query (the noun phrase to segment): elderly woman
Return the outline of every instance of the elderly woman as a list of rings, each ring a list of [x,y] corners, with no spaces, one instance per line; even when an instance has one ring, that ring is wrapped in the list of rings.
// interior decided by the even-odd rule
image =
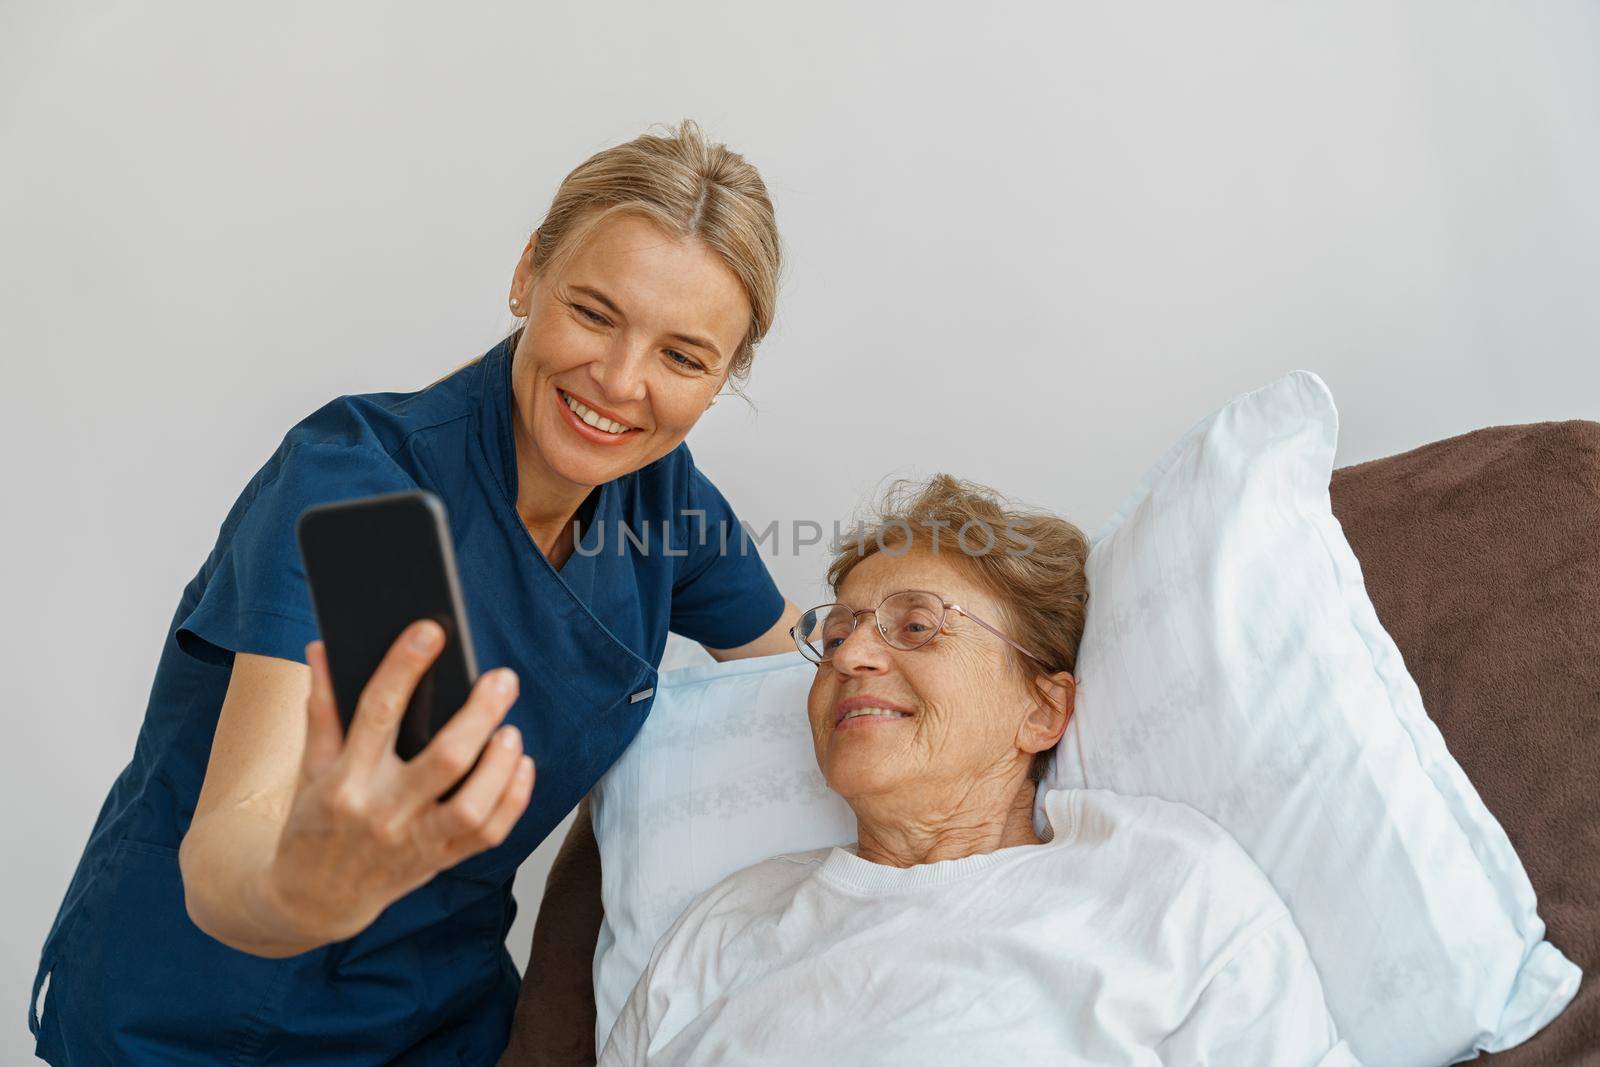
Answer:
[[[859,530],[827,572],[837,602],[806,611],[793,632],[800,651],[818,664],[807,707],[819,768],[858,817],[856,844],[773,858],[733,875],[698,898],[659,941],[601,1055],[601,1064],[779,1063],[970,1064],[1017,1062],[1119,1064],[1326,1065],[1355,1063],[1328,1015],[1319,980],[1295,922],[1262,873],[1224,831],[1185,805],[1090,790],[1048,793],[1049,839],[1036,835],[1032,815],[1038,772],[1073,712],[1075,656],[1085,620],[1087,542],[1078,529],[1055,516],[1015,510],[983,488],[942,476],[892,495],[879,521]]]

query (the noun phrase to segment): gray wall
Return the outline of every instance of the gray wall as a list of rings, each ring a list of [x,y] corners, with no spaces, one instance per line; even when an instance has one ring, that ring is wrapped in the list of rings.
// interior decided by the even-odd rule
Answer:
[[[1492,423],[1599,416],[1600,140],[1600,9],[1583,2],[1130,3],[942,4],[387,4],[9,3],[0,9],[0,330],[4,331],[3,629],[0,878],[0,1060],[17,1063],[31,1047],[20,1020],[37,951],[108,783],[130,755],[160,642],[181,589],[206,554],[230,502],[290,424],[337,393],[419,387],[481,352],[504,332],[508,272],[559,179],[586,155],[662,121],[691,115],[762,167],[778,203],[790,257],[779,319],[750,384],[758,411],[725,399],[690,436],[702,465],[752,523],[844,517],[883,476],[949,470],[1096,525],[1175,434],[1231,395],[1299,366],[1321,372],[1343,411],[1342,463],[1372,458]],[[820,550],[770,561],[791,600],[814,600]],[[517,889],[531,920],[549,849],[527,862]]]

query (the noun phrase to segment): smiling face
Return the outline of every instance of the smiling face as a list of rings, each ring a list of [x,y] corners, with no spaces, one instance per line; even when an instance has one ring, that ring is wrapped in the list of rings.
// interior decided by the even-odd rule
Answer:
[[[619,215],[602,222],[556,275],[535,275],[531,268],[531,240],[517,268],[511,293],[528,315],[513,361],[520,473],[549,493],[588,489],[642,467],[673,450],[682,441],[721,387],[751,321],[751,308],[739,280],[719,256],[701,242],[674,239],[638,216]]]
[[[888,646],[867,614],[860,615],[856,629],[833,647],[830,660],[818,665],[807,703],[817,761],[830,787],[849,801],[891,802],[907,811],[949,809],[979,782],[1007,783],[1024,781],[1032,754],[1053,745],[1066,719],[1039,708],[1041,693],[1017,666],[1006,643],[959,613],[949,611],[942,631],[926,645],[908,652]],[[876,607],[887,595],[904,590],[930,590],[1005,632],[1007,622],[998,602],[939,554],[914,550],[898,557],[878,551],[851,568],[836,597],[852,611]],[[887,709],[892,714],[862,713],[865,708]]]

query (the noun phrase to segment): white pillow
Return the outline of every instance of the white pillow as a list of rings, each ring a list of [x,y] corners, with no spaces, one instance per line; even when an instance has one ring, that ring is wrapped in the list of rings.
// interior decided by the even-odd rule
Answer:
[[[1093,541],[1088,563],[1090,603],[1077,671],[1081,679],[1076,712],[1040,788],[1091,787],[1186,802],[1228,829],[1270,877],[1304,933],[1340,1034],[1368,1067],[1454,1063],[1522,1042],[1554,1018],[1576,992],[1581,972],[1545,940],[1532,887],[1507,837],[1443,744],[1396,646],[1376,618],[1356,559],[1330,509],[1329,489],[1338,418],[1327,388],[1314,373],[1297,372],[1236,399],[1192,428],[1149,473]],[[1044,812],[1036,806],[1036,826],[1045,834]]]
[[[807,696],[816,668],[796,653],[665,670],[658,674],[655,701],[639,734],[591,793],[591,814],[601,854],[604,915],[595,954],[596,1048],[601,1050],[656,942],[694,897],[734,872],[774,855],[854,842],[855,817],[841,797],[829,790],[816,764],[806,710]]]

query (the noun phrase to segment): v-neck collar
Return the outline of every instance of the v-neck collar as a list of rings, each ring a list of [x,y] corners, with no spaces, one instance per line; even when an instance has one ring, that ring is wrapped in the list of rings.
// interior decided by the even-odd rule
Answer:
[[[514,428],[514,394],[511,378],[514,351],[520,334],[518,330],[484,355],[482,422],[485,450],[495,461],[495,475],[519,525],[523,521],[517,511],[518,483]],[[587,606],[591,601],[600,553],[587,555],[578,551],[578,545],[586,540],[593,544],[591,531],[596,527],[615,528],[619,522],[616,480],[597,486],[598,495],[591,519],[586,523],[572,551],[559,569],[553,566],[529,533],[528,548],[550,572],[565,584]]]

